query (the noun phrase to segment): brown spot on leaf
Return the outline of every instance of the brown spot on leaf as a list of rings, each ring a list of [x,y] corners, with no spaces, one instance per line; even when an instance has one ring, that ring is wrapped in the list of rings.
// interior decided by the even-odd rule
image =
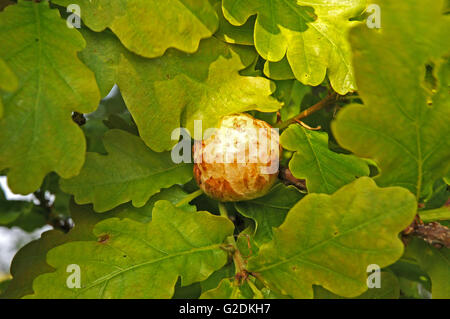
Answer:
[[[110,235],[108,234],[103,234],[99,236],[97,241],[99,242],[97,243],[103,244],[107,243],[109,241],[110,237]]]

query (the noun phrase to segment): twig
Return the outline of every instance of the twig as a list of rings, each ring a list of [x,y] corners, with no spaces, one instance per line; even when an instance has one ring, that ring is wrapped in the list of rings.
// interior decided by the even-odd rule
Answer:
[[[290,168],[287,168],[281,167],[279,171],[279,177],[283,182],[284,184],[288,185],[292,185],[303,191],[307,191],[306,185],[306,181],[303,179],[298,179],[295,177],[293,175],[289,169]]]
[[[305,110],[296,116],[283,122],[277,124],[274,126],[280,129],[283,129],[296,122],[297,122],[315,112],[318,111],[332,103],[336,101],[338,97],[337,93],[333,92],[323,99],[314,105]]]
[[[418,214],[415,219],[410,226],[407,227],[403,232],[403,236],[415,236],[420,238],[437,248],[441,248],[443,247],[450,248],[450,229],[447,227],[437,222],[432,222],[424,225]],[[404,238],[404,243],[407,244],[407,238]]]
[[[238,285],[242,284],[248,277],[248,273],[246,269],[246,263],[241,254],[238,248],[235,240],[233,236],[229,236],[227,239],[228,244],[229,244],[234,248],[232,252],[232,256],[236,271],[235,276],[236,282],[237,280]],[[219,208],[220,214],[222,217],[229,218],[228,216],[228,212],[224,204],[220,202],[219,203]]]
[[[450,249],[450,230],[448,227],[444,226],[437,222],[433,222],[426,224],[417,226],[412,233],[412,235],[416,236],[423,239],[423,240],[437,248],[445,247]]]

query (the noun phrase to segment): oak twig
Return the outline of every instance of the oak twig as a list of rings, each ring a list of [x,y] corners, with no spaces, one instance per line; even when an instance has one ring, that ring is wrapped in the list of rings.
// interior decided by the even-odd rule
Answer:
[[[337,93],[333,92],[320,101],[314,105],[305,110],[296,116],[283,122],[279,123],[275,126],[276,128],[283,129],[296,122],[298,122],[302,119],[317,111],[318,111],[336,101],[338,97]]]
[[[288,185],[292,185],[303,191],[307,191],[306,185],[306,181],[303,179],[297,179],[292,173],[289,169],[290,168],[281,167],[279,171],[279,177],[283,182],[284,184]]]
[[[415,219],[410,226],[407,227],[403,232],[403,236],[414,236],[420,238],[437,248],[441,248],[443,247],[450,248],[450,229],[447,227],[437,222],[432,222],[424,224],[418,214]]]

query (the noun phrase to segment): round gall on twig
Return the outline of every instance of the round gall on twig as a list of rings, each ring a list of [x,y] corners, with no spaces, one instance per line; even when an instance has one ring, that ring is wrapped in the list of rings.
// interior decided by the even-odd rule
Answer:
[[[278,130],[271,127],[268,123],[254,118],[247,114],[237,114],[223,117],[218,127],[211,136],[201,141],[196,141],[194,148],[194,176],[200,188],[209,196],[220,201],[240,201],[253,199],[265,195],[276,181],[278,173],[280,151]]]

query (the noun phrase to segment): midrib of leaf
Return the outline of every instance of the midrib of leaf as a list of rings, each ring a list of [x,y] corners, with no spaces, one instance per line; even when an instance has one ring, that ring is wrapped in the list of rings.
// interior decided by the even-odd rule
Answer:
[[[336,236],[331,237],[320,242],[297,254],[295,254],[283,260],[266,266],[256,270],[259,272],[265,271],[279,266],[286,263],[290,262],[292,259],[296,259],[305,255],[313,251],[318,248],[319,248],[344,236],[360,228],[364,228],[364,227],[377,221],[383,217],[386,217],[382,214],[379,215],[366,221],[366,222],[351,228],[341,233]],[[311,263],[312,262],[303,259],[299,259],[302,261]]]
[[[195,254],[207,251],[212,251],[220,248],[223,244],[217,244],[204,247],[192,249],[159,258],[149,261],[138,264],[132,266],[118,271],[106,276],[100,278],[89,285],[81,289],[77,292],[76,296],[78,296],[84,292],[104,282],[108,282],[115,277],[132,270],[149,265],[162,262],[166,260],[182,256],[191,254]],[[112,246],[106,244],[110,247]]]
[[[95,183],[91,183],[88,185],[93,186],[102,186],[114,184],[123,183],[133,182],[137,180],[141,180],[146,179],[150,177],[155,177],[159,175],[175,169],[177,169],[189,165],[187,164],[181,164],[183,165],[172,166],[174,167],[167,168],[163,170],[155,172],[142,176],[133,177],[122,179],[119,180],[121,181],[111,181]]]
[[[143,243],[150,248],[156,251],[165,255],[169,255],[170,254],[154,246],[149,242],[143,238],[139,236],[138,240]],[[126,235],[130,236],[131,235],[129,232],[125,232],[118,228],[114,228],[114,233],[118,234],[117,233]],[[109,245],[109,247],[113,247],[111,246]],[[124,253],[126,253],[125,250]]]

